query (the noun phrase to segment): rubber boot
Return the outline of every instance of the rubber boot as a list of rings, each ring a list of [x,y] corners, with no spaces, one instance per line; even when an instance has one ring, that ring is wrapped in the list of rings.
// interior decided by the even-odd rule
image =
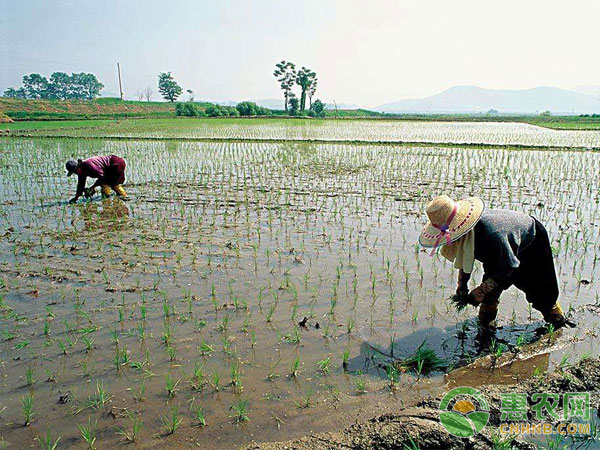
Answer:
[[[499,300],[502,290],[497,288],[493,290],[493,291],[486,295],[484,299],[479,308],[479,322],[482,327],[491,327],[496,319],[498,311]]]
[[[114,186],[113,189],[119,197],[123,198],[127,198],[128,197],[126,192],[121,184]]]
[[[111,193],[110,186],[106,185],[101,185],[101,186],[102,197],[105,198],[110,197]]]
[[[558,300],[553,307],[549,311],[543,312],[543,316],[546,322],[553,325],[556,330],[567,325],[571,326],[571,327],[575,326],[574,322],[568,321],[565,317],[564,312]]]

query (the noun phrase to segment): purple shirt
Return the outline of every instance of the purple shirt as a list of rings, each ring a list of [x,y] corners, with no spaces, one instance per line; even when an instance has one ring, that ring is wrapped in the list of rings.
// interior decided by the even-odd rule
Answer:
[[[82,175],[84,175],[93,178],[105,178],[105,171],[111,164],[111,156],[95,156],[85,160],[81,163],[79,167],[82,171]]]
[[[87,177],[95,178],[99,179],[94,183],[93,187],[100,185],[102,181],[107,175],[107,170],[111,165],[111,159],[113,155],[106,156],[95,156],[82,161],[76,172],[78,176],[78,183],[76,197],[82,196],[85,187]]]

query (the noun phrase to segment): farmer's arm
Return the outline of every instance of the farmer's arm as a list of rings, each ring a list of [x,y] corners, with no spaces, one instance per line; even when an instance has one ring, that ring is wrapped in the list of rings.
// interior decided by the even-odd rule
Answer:
[[[468,293],[468,283],[470,279],[471,275],[470,273],[466,273],[461,269],[459,270],[457,288],[456,293],[457,295],[466,294]]]
[[[78,177],[78,181],[76,193],[75,196],[69,201],[72,203],[76,202],[80,196],[84,193],[87,177],[85,174],[79,174]]]
[[[482,304],[487,299],[495,298],[498,293],[507,288],[510,284],[510,278],[514,271],[519,267],[520,263],[511,244],[508,239],[506,233],[491,226],[489,227],[480,227],[479,232],[476,236],[476,243],[475,248],[476,258],[482,262],[485,275],[481,284],[470,292],[476,303]]]

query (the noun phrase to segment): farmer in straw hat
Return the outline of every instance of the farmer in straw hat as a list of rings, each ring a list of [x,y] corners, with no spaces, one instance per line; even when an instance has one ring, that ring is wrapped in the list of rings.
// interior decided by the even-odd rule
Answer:
[[[469,304],[479,307],[479,322],[484,327],[490,327],[496,318],[500,294],[512,285],[522,290],[533,307],[542,313],[545,320],[557,329],[566,325],[573,327],[575,323],[566,318],[558,300],[559,292],[550,243],[546,229],[537,219],[522,213],[508,210],[485,209],[481,199],[473,197],[455,202],[445,194],[434,199],[427,206],[426,211],[429,221],[421,233],[419,240],[421,245],[432,249],[431,256],[439,247],[441,254],[459,269],[458,285],[454,301],[459,309]],[[469,293],[468,285],[475,259],[483,264],[484,273],[481,284]]]
[[[78,174],[78,181],[76,194],[69,202],[74,203],[84,194],[86,198],[94,195],[96,186],[101,186],[102,197],[109,197],[111,194],[111,188],[122,200],[128,200],[127,195],[122,185],[125,180],[125,172],[126,164],[124,159],[114,155],[107,156],[95,156],[85,160],[69,160],[66,164],[67,175],[70,176],[74,174]],[[86,189],[86,183],[87,177],[96,178],[96,182],[90,187]]]

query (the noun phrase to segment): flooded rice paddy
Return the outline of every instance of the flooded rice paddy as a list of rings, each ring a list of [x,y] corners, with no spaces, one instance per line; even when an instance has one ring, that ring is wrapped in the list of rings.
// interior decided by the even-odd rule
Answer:
[[[555,130],[523,123],[499,122],[462,122],[387,120],[338,120],[274,119],[205,119],[178,119],[126,120],[115,122],[107,122],[102,125],[82,127],[80,123],[72,128],[48,128],[47,123],[36,133],[51,136],[68,136],[91,137],[102,136],[124,138],[169,138],[222,140],[226,139],[268,141],[291,140],[297,141],[348,142],[395,142],[514,146],[600,149],[600,131]],[[23,129],[21,133],[30,133],[31,129]]]
[[[415,242],[424,222],[423,207],[433,196],[444,192],[456,198],[477,195],[490,207],[513,208],[533,215],[546,224],[552,238],[564,307],[582,326],[561,332],[565,342],[519,374],[524,377],[597,352],[600,299],[597,275],[600,255],[600,154],[592,152],[381,146],[303,143],[270,143],[0,138],[0,375],[0,435],[8,448],[34,447],[47,432],[64,447],[86,448],[82,433],[95,434],[97,448],[110,448],[134,439],[140,448],[184,447],[231,448],[252,441],[282,440],[334,427],[390,409],[436,390],[443,372],[419,373],[418,369],[390,370],[390,357],[406,359],[424,342],[451,368],[469,363],[482,351],[502,352],[532,339],[542,316],[529,308],[521,292],[511,289],[501,296],[498,337],[491,348],[478,348],[474,309],[457,314],[447,301],[455,287],[455,274],[448,263],[421,250]],[[76,181],[65,176],[63,162],[70,157],[84,158],[97,154],[117,154],[127,159],[127,204],[115,198],[68,204]],[[514,140],[543,139],[517,129]],[[329,137],[338,133],[323,125]]]

